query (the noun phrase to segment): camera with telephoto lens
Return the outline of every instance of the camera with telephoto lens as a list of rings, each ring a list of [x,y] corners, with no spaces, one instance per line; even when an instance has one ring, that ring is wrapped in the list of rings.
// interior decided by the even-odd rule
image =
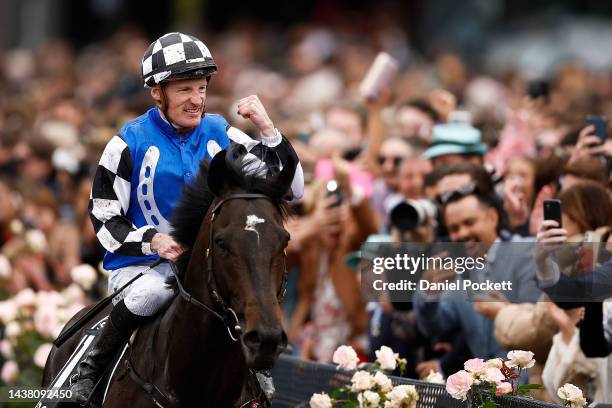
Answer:
[[[385,204],[389,210],[389,214],[391,225],[403,231],[407,231],[412,230],[427,223],[429,218],[435,222],[438,212],[438,207],[434,201],[423,199],[406,199],[402,197],[390,197]]]

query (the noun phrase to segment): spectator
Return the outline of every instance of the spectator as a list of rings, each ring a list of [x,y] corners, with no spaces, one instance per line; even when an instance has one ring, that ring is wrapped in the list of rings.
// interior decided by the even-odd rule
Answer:
[[[525,251],[527,244],[515,235],[508,241],[519,243],[512,246],[501,247],[492,243],[500,241],[500,213],[491,194],[480,193],[473,182],[461,190],[449,193],[443,203],[443,218],[451,240],[457,242],[467,242],[466,248],[468,256],[476,256],[487,248],[487,257],[486,278],[496,282],[513,281],[514,289],[505,295],[496,294],[497,302],[487,301],[472,305],[465,292],[453,291],[445,293],[417,291],[414,301],[417,312],[417,320],[423,332],[429,336],[440,335],[459,329],[472,354],[477,357],[486,359],[496,357],[505,356],[506,352],[495,340],[493,321],[497,313],[506,303],[535,302],[540,295],[533,272],[533,265],[529,253]],[[458,276],[454,271],[448,271],[436,279],[444,282],[444,278],[453,279]],[[434,279],[429,270],[421,279]]]

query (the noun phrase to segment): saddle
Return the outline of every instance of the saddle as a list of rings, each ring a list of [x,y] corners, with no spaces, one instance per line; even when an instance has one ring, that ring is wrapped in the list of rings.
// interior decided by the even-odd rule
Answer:
[[[48,388],[53,388],[70,389],[70,378],[76,373],[78,366],[93,346],[95,338],[108,321],[108,314],[97,321],[84,331],[84,334],[74,351]],[[100,379],[92,395],[90,404],[91,408],[98,408],[102,406],[110,381],[117,370],[119,363],[125,354],[128,348],[127,343],[118,349],[119,350]],[[68,402],[60,402],[52,400],[41,399],[34,408],[60,408],[77,407],[79,404]]]

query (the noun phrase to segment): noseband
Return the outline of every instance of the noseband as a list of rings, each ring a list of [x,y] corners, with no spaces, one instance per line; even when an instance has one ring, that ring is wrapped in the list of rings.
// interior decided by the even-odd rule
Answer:
[[[219,306],[221,313],[208,306],[194,298],[185,290],[176,273],[174,274],[181,297],[189,303],[197,307],[210,313],[217,318],[222,321],[227,330],[230,337],[234,342],[238,341],[242,330],[237,315],[233,309],[227,306],[218,292],[214,275],[213,258],[213,246],[214,232],[213,230],[214,222],[221,210],[223,204],[231,200],[240,199],[246,200],[263,199],[270,201],[273,199],[263,194],[245,193],[243,194],[233,194],[223,199],[216,203],[211,212],[208,247],[206,253],[208,280],[208,287],[212,297]],[[287,277],[287,271],[285,267],[277,295],[278,302],[282,303],[286,293]],[[175,268],[174,264],[171,265]]]

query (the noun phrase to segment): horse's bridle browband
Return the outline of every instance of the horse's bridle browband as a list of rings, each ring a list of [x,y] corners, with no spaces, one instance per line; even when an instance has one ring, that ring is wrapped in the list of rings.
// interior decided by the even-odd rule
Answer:
[[[263,194],[249,193],[240,193],[231,195],[221,200],[215,204],[211,212],[208,246],[206,253],[208,280],[208,286],[211,291],[212,298],[218,303],[222,311],[220,314],[212,308],[197,300],[185,290],[176,273],[174,274],[181,297],[189,303],[197,307],[210,313],[217,318],[222,321],[226,328],[230,337],[234,341],[238,341],[240,334],[242,331],[237,315],[233,309],[227,306],[217,291],[216,282],[214,275],[213,260],[213,228],[214,222],[221,209],[222,205],[230,200],[239,199],[251,200],[252,199],[264,199],[272,201],[270,197]],[[282,302],[286,293],[287,275],[287,271],[285,268],[277,296],[279,303]],[[174,264],[171,265],[175,268]]]

